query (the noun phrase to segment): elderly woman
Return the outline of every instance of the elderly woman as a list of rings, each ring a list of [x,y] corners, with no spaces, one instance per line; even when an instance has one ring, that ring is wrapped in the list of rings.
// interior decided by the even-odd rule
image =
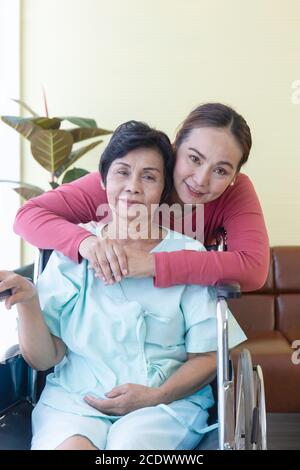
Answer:
[[[199,441],[207,426],[208,409],[214,403],[211,388],[208,384],[215,374],[216,326],[216,302],[213,288],[179,285],[163,289],[154,287],[151,277],[137,278],[125,277],[114,283],[97,278],[85,259],[80,265],[58,252],[53,253],[38,282],[37,289],[27,280],[8,272],[0,271],[0,290],[13,288],[13,295],[6,300],[7,307],[18,303],[20,345],[23,356],[34,368],[42,370],[55,366],[54,372],[48,375],[46,386],[33,413],[33,430],[32,449],[193,449]],[[167,197],[172,188],[173,152],[167,136],[143,123],[131,121],[121,125],[115,132],[100,162],[101,179],[106,190],[111,213],[110,221],[98,227],[98,240],[118,240],[118,246],[127,246],[150,253],[172,252],[187,249],[196,252],[205,248],[197,241],[154,223],[154,210]],[[230,314],[230,348],[245,340],[245,335]]]

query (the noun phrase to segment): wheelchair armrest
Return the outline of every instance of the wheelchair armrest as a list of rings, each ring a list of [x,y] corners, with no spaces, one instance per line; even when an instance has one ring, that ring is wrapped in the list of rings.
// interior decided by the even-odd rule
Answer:
[[[241,295],[240,285],[237,282],[229,280],[222,280],[217,283],[216,286],[217,297],[226,299],[233,298],[239,298]]]
[[[0,349],[0,410],[2,411],[27,397],[28,393],[28,381],[29,367],[24,360],[20,353],[18,342],[18,339],[13,336],[10,339],[10,325],[9,328],[8,345],[4,344]],[[14,270],[15,273],[32,280],[33,278],[33,263]],[[13,294],[10,288],[0,294],[0,299]],[[5,318],[0,326],[5,331]]]
[[[1,385],[0,390],[0,413],[1,413],[8,408],[26,398],[28,394],[28,383],[29,377],[28,375],[29,367],[26,363],[21,355],[17,355],[1,363],[0,364],[0,381]]]
[[[34,264],[29,264],[31,265],[26,265],[14,270],[15,273],[27,278],[33,280],[34,266]]]
[[[14,270],[15,273],[27,278],[31,281],[33,281],[33,279],[34,265],[32,264],[24,266]],[[0,293],[0,300],[4,299],[5,297],[13,295],[12,294],[12,290],[10,289],[6,289],[6,290]]]

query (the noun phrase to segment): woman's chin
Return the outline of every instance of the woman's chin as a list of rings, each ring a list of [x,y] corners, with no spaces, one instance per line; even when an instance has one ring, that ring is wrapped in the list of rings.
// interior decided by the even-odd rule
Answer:
[[[182,194],[180,198],[181,204],[194,205],[201,204],[208,201],[205,201],[205,197],[201,196],[189,196],[185,194]]]

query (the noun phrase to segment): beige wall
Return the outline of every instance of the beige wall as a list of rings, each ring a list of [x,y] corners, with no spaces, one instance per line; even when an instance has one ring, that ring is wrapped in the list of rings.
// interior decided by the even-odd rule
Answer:
[[[43,111],[41,86],[46,88],[50,115],[78,115],[95,118],[100,126],[111,128],[128,119],[140,119],[164,130],[173,138],[176,127],[193,107],[208,100],[224,102],[233,106],[245,116],[252,129],[254,143],[249,162],[244,170],[253,180],[262,204],[269,232],[271,244],[299,244],[300,220],[300,104],[292,104],[292,82],[300,78],[300,2],[296,0],[252,0],[108,0],[22,0],[22,98],[39,112]],[[27,143],[23,152],[22,171],[24,180],[47,188],[47,174],[31,159]],[[97,166],[99,151],[95,150],[79,161],[77,165],[94,171]],[[24,259],[29,262],[33,252],[27,246]]]

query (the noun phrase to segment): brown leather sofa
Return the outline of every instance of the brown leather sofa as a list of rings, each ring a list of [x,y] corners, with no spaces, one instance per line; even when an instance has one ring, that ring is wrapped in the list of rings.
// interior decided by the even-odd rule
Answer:
[[[232,351],[232,357],[235,370],[237,362],[238,353],[243,347],[247,347],[251,352],[253,364],[260,364],[263,370],[265,386],[267,411],[272,412],[300,412],[300,364],[293,363],[292,354],[295,362],[299,362],[300,356],[300,246],[293,247],[284,246],[271,248],[270,267],[267,281],[263,288],[253,293],[246,293],[239,299],[229,301],[229,305],[237,320],[246,333],[248,338],[246,342]],[[299,344],[292,344],[297,339]]]

